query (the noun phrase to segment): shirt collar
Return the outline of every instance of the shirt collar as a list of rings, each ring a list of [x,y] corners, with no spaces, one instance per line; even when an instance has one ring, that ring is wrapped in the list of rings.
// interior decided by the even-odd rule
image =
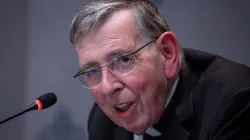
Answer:
[[[169,95],[167,99],[166,98],[165,109],[167,107],[169,103],[172,98],[177,86],[179,80],[179,76],[178,76],[173,85],[169,93]],[[157,136],[161,135],[161,133],[152,127],[148,127],[150,128],[147,128],[145,133],[146,133],[151,136]],[[134,137],[138,137],[141,135],[138,135],[134,134]]]

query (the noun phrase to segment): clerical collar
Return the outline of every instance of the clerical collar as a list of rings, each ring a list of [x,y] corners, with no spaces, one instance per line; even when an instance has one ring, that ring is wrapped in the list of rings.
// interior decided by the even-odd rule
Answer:
[[[169,103],[172,98],[177,86],[179,80],[179,76],[178,76],[173,85],[169,93],[169,95],[167,99],[166,98],[165,108],[167,107]],[[152,127],[148,127],[150,128],[147,128],[145,133],[146,133],[151,136],[157,136],[161,135],[161,133]],[[138,135],[134,134],[134,139],[139,139],[143,138],[142,135]]]

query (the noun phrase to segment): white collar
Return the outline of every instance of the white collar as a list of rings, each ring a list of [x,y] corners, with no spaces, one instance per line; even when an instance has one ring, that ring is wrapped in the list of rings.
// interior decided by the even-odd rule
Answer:
[[[169,95],[167,99],[166,98],[165,108],[166,108],[172,98],[177,86],[179,80],[179,76],[178,76],[173,85],[169,93]],[[150,128],[147,128],[145,133],[146,133],[151,136],[157,136],[161,135],[161,133],[152,127],[148,127]],[[141,140],[143,139],[143,135],[138,135],[134,134],[134,140]]]

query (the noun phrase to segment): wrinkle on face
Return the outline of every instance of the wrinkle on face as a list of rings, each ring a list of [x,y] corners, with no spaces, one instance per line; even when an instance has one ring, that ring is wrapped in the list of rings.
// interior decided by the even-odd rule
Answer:
[[[135,24],[134,18],[131,18],[131,11],[125,10],[113,15],[109,21],[98,28],[89,32],[88,35],[83,35],[79,41],[77,45],[76,50],[78,55],[79,63],[80,67],[84,67],[82,66],[87,62],[92,61],[96,62],[98,59],[98,61],[102,66],[108,63],[110,60],[109,52],[119,50],[117,53],[119,53],[119,51],[124,50],[125,55],[126,54],[125,52],[129,53],[135,51],[138,46],[138,42],[139,37],[134,26],[126,26],[130,24]],[[123,21],[126,22],[123,24],[119,24]],[[121,13],[124,16],[120,16]],[[126,19],[130,18],[130,20]]]
[[[160,53],[155,53],[155,49],[149,48],[145,48],[136,54],[138,62],[134,71],[123,77],[117,77],[108,72],[106,67],[104,70],[109,84],[101,84],[98,88],[92,89],[95,100],[100,106],[104,112],[114,122],[118,125],[132,131],[137,132],[143,129],[154,122],[157,117],[159,111],[155,108],[163,108],[158,104],[163,104],[162,98],[163,98],[162,94],[165,93],[165,88],[164,67],[160,64],[162,63]],[[113,51],[121,49],[132,52],[148,42],[141,41],[137,35],[136,25],[133,17],[131,11],[120,11],[110,18],[108,22],[96,30],[85,36],[79,41],[76,48],[79,60],[79,64],[83,65],[89,62],[95,62],[101,65],[107,64],[110,60],[108,55]],[[134,112],[129,118],[122,118],[115,114],[114,103],[126,102],[127,101],[133,101],[136,107]],[[155,47],[157,46],[153,43],[146,47]],[[111,90],[103,90],[108,88]]]

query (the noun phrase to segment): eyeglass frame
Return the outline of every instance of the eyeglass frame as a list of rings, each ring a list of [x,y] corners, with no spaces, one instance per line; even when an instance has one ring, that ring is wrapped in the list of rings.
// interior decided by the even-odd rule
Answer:
[[[125,57],[136,54],[138,52],[144,48],[158,39],[158,37],[155,38],[144,45],[133,52],[122,56],[115,59],[113,59],[108,63],[98,68],[94,68],[96,69],[100,69],[98,70],[102,71],[101,69],[105,67],[110,65],[111,64],[112,64],[122,58]],[[73,77],[73,78],[77,78],[79,76],[87,73],[91,70],[94,70],[92,69],[85,71],[79,70]],[[82,86],[88,89],[92,89],[98,87],[98,86],[91,88],[88,87],[82,84],[82,82],[80,82]],[[134,69],[131,70],[131,71],[132,72]],[[108,70],[111,71],[113,73],[110,69]],[[117,76],[119,76],[118,74]],[[79,81],[79,78],[78,79]]]

